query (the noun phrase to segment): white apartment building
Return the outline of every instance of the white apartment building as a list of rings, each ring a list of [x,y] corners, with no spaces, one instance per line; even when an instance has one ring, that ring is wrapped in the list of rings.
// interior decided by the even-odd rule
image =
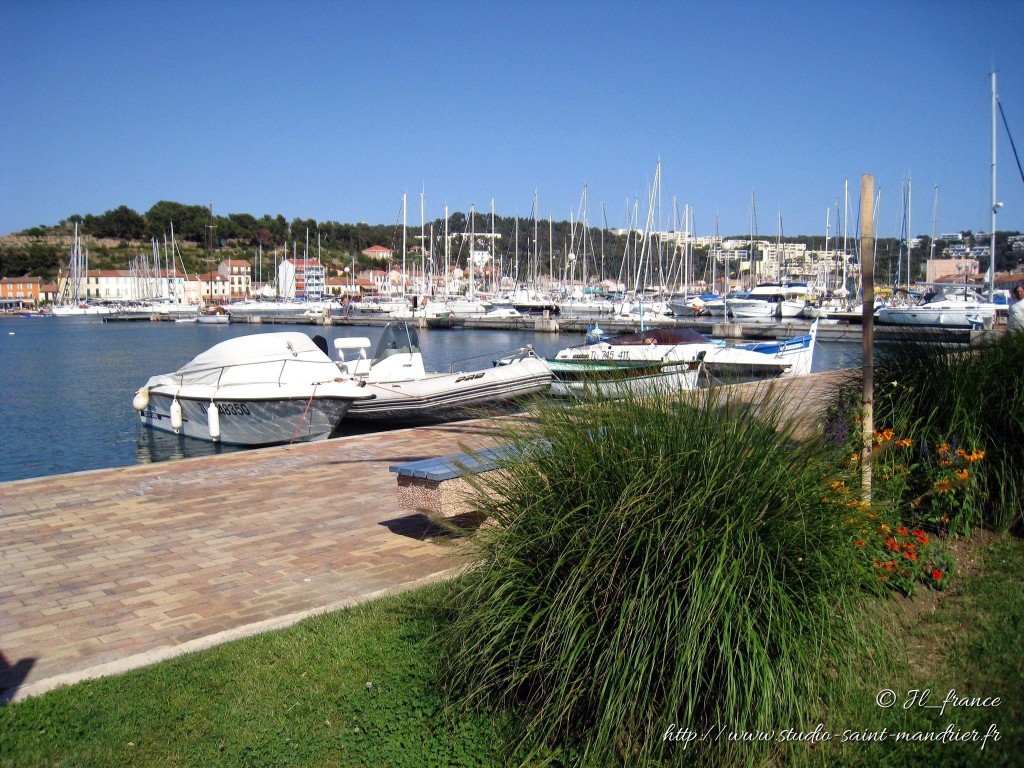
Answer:
[[[244,260],[223,260],[218,266],[218,272],[228,280],[231,298],[238,299],[250,296],[252,289],[252,268],[249,262]]]
[[[300,299],[319,300],[326,292],[326,274],[324,268],[318,259],[284,259],[279,263],[277,275],[277,292],[281,297],[289,299]]]

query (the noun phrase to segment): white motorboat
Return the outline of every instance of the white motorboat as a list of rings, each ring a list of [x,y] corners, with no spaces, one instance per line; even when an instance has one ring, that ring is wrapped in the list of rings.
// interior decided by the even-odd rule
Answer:
[[[614,302],[607,298],[587,297],[582,295],[573,297],[558,304],[559,313],[568,317],[590,316],[597,315],[601,316],[610,315],[614,312],[615,306]]]
[[[56,317],[82,316],[109,315],[115,313],[115,308],[109,305],[84,301],[81,302],[52,306],[51,310],[51,314]]]
[[[679,317],[687,317],[704,314],[708,314],[705,309],[705,305],[709,302],[721,301],[717,293],[703,293],[701,294],[683,294],[674,296],[670,298],[669,306],[674,316]]]
[[[585,397],[616,398],[630,395],[643,397],[661,394],[670,394],[697,389],[701,372],[700,361],[691,364],[662,360],[640,361],[635,362],[595,359],[583,359],[575,360],[551,358],[545,361],[553,376],[551,384],[551,394],[557,397]]]
[[[344,376],[330,356],[305,334],[293,332],[248,335],[224,341],[205,351],[175,372],[151,377],[136,395],[133,404],[144,426],[202,440],[249,446],[268,445],[319,440],[330,437],[354,402],[373,399],[373,393],[358,379]]]
[[[808,289],[805,283],[793,283],[789,284],[762,284],[753,289],[745,296],[728,301],[729,312],[738,320],[747,319],[794,318],[802,316],[807,305],[806,296]]]
[[[914,326],[929,326],[967,328],[991,328],[995,320],[997,307],[994,303],[984,301],[975,291],[964,288],[953,292],[928,294],[921,304],[900,306],[892,305],[880,308],[876,314],[876,319],[879,324]]]
[[[199,324],[229,324],[230,320],[230,316],[228,312],[224,307],[217,305],[205,307],[198,312],[195,319]]]
[[[474,299],[456,298],[452,297],[446,300],[425,300],[423,308],[427,319],[457,317],[476,317],[484,315],[492,307],[489,302]]]
[[[700,363],[715,377],[732,381],[808,374],[811,370],[817,327],[817,321],[811,325],[809,334],[784,340],[727,346],[723,342],[710,340],[691,328],[659,328],[615,336],[607,339],[561,350],[550,362],[558,365],[571,362],[601,362],[607,365],[684,365],[694,368]]]
[[[416,330],[404,322],[395,322],[386,326],[371,359],[366,352],[372,345],[368,338],[339,338],[333,343],[342,357],[337,364],[342,373],[358,377],[375,396],[374,400],[354,404],[345,418],[353,420],[372,420],[400,423],[442,421],[459,418],[526,396],[547,391],[553,378],[545,363],[528,348],[505,357],[507,363],[477,370],[456,370],[458,362],[446,373],[426,372]],[[345,360],[346,351],[352,356]]]

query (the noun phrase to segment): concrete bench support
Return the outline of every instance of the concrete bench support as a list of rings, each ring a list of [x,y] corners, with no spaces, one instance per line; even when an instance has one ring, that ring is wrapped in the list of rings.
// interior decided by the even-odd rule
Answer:
[[[444,517],[452,517],[476,511],[469,502],[473,490],[465,476],[498,470],[503,464],[523,458],[526,448],[518,446],[502,446],[471,453],[463,453],[423,459],[389,467],[389,471],[397,474],[399,502],[405,507],[426,513]]]

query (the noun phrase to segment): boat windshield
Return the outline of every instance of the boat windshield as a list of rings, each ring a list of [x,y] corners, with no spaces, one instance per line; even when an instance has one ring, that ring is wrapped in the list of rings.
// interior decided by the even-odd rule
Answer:
[[[411,354],[420,352],[417,331],[406,323],[397,323],[386,326],[374,352],[373,364],[393,355],[398,354]]]

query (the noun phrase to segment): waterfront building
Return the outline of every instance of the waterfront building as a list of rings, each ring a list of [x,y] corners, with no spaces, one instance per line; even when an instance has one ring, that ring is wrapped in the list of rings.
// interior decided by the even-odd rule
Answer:
[[[326,291],[326,276],[324,266],[316,259],[283,259],[278,267],[278,293],[282,298],[319,301]]]
[[[231,281],[218,271],[197,275],[199,303],[214,304],[225,304],[231,299]]]
[[[979,259],[963,256],[955,258],[928,259],[926,263],[926,282],[943,282],[953,280],[962,282],[975,277],[979,274],[980,264]]]
[[[393,250],[379,245],[374,245],[362,251],[362,255],[375,259],[386,260],[390,260],[393,256]]]
[[[34,307],[39,304],[41,292],[41,279],[37,277],[26,277],[6,278],[0,279],[0,299],[5,303],[14,302],[23,307]]]
[[[246,298],[251,295],[252,285],[252,268],[249,261],[230,259],[221,261],[218,267],[218,273],[228,279],[230,298],[233,300]]]
[[[65,284],[69,278],[62,275],[58,285],[49,287],[49,292],[44,292],[46,301],[54,302],[64,291],[68,295],[78,295],[86,299],[120,302],[139,301],[153,299],[168,299],[176,301],[187,301],[186,277],[170,270],[156,270],[142,273],[133,269],[111,269],[109,270],[86,270],[79,274],[79,288],[77,293],[71,288],[65,289]]]

